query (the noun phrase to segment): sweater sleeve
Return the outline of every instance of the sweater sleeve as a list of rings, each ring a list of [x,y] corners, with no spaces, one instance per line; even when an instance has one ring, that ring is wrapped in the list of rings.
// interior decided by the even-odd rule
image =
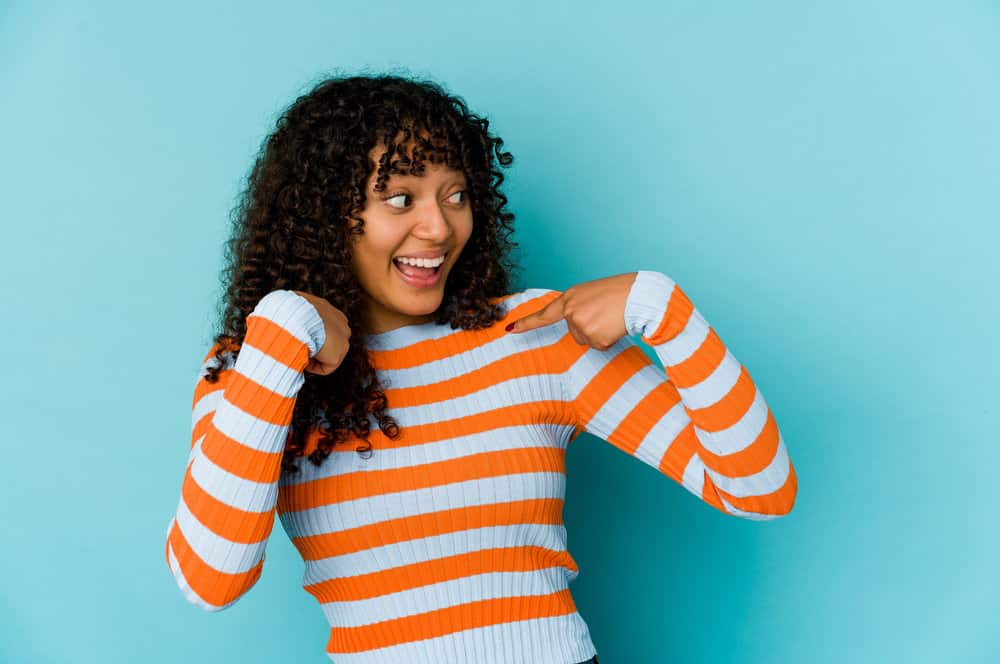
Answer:
[[[670,477],[706,503],[727,514],[754,520],[768,520],[790,513],[797,493],[797,477],[772,412],[744,366],[732,355],[711,326],[672,279],[656,271],[639,271],[627,297],[625,313],[626,335],[637,336],[652,347],[663,366],[662,370],[627,336],[602,351],[577,344],[569,333],[559,343],[569,356],[564,376],[565,397],[577,425],[573,437],[586,430]]]
[[[203,380],[207,367],[217,365],[214,346],[205,356],[193,395],[191,444],[176,512],[168,525],[165,550],[167,564],[186,600],[208,611],[218,611],[232,605],[254,585],[261,575],[266,544],[274,523],[281,461],[297,395],[304,382],[304,368],[326,340],[323,320],[309,301],[290,290],[275,290],[263,297],[247,318],[247,330],[241,347],[224,355],[225,364],[215,384]]]

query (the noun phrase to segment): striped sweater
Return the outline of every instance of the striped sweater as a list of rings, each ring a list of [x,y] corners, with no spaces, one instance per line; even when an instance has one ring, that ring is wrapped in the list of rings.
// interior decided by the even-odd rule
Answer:
[[[290,290],[276,290],[263,297],[248,318],[245,339],[239,351],[228,355],[217,384],[201,380],[216,351],[206,353],[194,394],[191,444],[177,511],[167,528],[166,561],[185,599],[208,611],[228,608],[259,579],[276,514],[305,563],[303,586],[319,603],[330,625],[324,650],[336,664],[472,662],[570,664],[589,659],[597,652],[568,587],[579,571],[566,546],[567,534],[562,518],[567,445],[584,431],[657,469],[716,510],[746,519],[769,520],[790,512],[796,495],[796,475],[772,413],[746,371],[674,281],[657,271],[638,271],[625,306],[626,336],[604,351],[576,344],[564,320],[516,335],[504,332],[505,324],[540,309],[561,293],[550,289],[531,289],[494,299],[505,307],[506,319],[484,330],[451,330],[450,325],[416,324],[365,337],[401,435],[394,441],[383,434],[372,416],[372,457],[357,455],[358,439],[336,447],[319,468],[298,457],[299,474],[281,473],[281,459],[305,366],[325,341],[324,325],[313,305]],[[638,335],[656,351],[661,370],[630,337]],[[317,429],[308,435],[306,453],[316,448]]]

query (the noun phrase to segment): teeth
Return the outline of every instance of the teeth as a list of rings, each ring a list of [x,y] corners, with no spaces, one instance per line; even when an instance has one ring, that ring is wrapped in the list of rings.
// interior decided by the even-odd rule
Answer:
[[[411,265],[420,267],[433,268],[440,265],[445,261],[443,256],[436,259],[425,259],[419,258],[397,257],[394,260]]]

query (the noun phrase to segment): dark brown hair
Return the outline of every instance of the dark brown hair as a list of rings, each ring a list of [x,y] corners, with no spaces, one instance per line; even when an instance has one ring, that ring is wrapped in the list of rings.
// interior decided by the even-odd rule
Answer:
[[[353,435],[368,443],[355,449],[363,456],[371,455],[369,414],[389,438],[399,437],[399,425],[386,413],[387,401],[364,345],[364,294],[351,269],[351,233],[363,233],[364,221],[358,216],[366,202],[365,183],[377,168],[376,190],[381,192],[390,173],[422,175],[424,159],[465,172],[473,215],[472,233],[449,274],[435,321],[455,328],[479,329],[491,326],[504,315],[495,298],[507,294],[514,265],[510,260],[513,214],[505,209],[507,197],[499,190],[504,178],[496,165],[509,166],[514,157],[501,150],[504,141],[488,132],[489,120],[471,113],[463,99],[447,93],[438,83],[394,74],[329,76],[294,101],[277,119],[276,128],[263,144],[232,214],[233,231],[227,245],[222,280],[225,293],[220,303],[215,366],[210,366],[204,380],[217,382],[225,352],[237,352],[246,334],[246,318],[265,294],[278,289],[299,290],[324,298],[344,312],[352,328],[349,351],[338,369],[326,376],[305,372],[305,382],[297,396],[289,436],[282,461],[282,471],[297,472],[293,459],[304,454],[307,430],[316,426],[321,432],[317,447],[307,458],[318,467],[334,445]],[[372,164],[368,153],[378,144],[387,148],[379,164]]]

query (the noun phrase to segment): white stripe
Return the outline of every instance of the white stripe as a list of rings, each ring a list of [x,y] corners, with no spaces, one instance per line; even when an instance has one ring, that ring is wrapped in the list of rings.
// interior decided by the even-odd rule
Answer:
[[[455,438],[422,443],[395,448],[375,448],[371,459],[362,459],[352,447],[339,449],[335,447],[333,453],[318,467],[308,462],[302,463],[303,456],[296,459],[301,470],[298,474],[284,474],[281,478],[282,486],[290,486],[354,472],[373,472],[451,460],[473,454],[530,448],[542,448],[565,449],[569,436],[573,430],[572,424],[562,425],[543,423],[533,423],[486,430]]]
[[[390,520],[464,507],[525,500],[564,497],[566,476],[560,472],[532,472],[511,474],[463,481],[406,491],[381,493],[373,496],[323,505],[305,510],[283,512],[282,521],[288,526],[289,536],[296,537],[308,533],[314,535],[331,533]]]
[[[514,335],[502,335],[493,340],[460,353],[448,355],[437,359],[415,358],[420,363],[413,366],[395,369],[379,369],[379,373],[387,385],[393,388],[404,388],[423,387],[450,380],[482,370],[485,358],[500,359],[513,356],[519,352],[536,350],[544,346],[556,343],[569,332],[564,319],[550,325]],[[551,382],[550,373],[534,376],[517,377],[503,384],[517,388],[521,385],[513,382],[529,379]],[[434,338],[448,335],[425,332],[420,333],[420,341],[427,337]],[[453,333],[449,326],[440,326]],[[395,331],[402,333],[406,327]],[[398,347],[406,346],[397,342]]]
[[[725,397],[733,388],[739,379],[741,371],[741,365],[727,349],[721,362],[712,372],[699,383],[687,388],[677,388],[688,407],[694,409],[703,409],[715,404]]]
[[[624,316],[627,334],[632,335],[642,334],[651,335],[658,328],[668,308],[676,286],[673,279],[661,272],[649,270],[638,270],[626,300]]]
[[[250,512],[267,512],[275,505],[278,493],[278,483],[256,482],[239,477],[220,467],[204,455],[197,455],[190,466],[191,476],[201,489],[217,500],[237,509]]]
[[[302,585],[309,585],[332,579],[349,577],[377,572],[399,566],[419,563],[444,557],[465,554],[486,549],[519,546],[535,546],[558,552],[566,551],[567,534],[565,525],[524,523],[515,525],[491,526],[446,533],[387,544],[382,546],[306,562]],[[572,570],[568,580],[574,579],[578,572]],[[392,560],[402,561],[394,565],[388,562]]]
[[[720,497],[720,499],[728,512],[729,512],[735,516],[757,521],[763,521],[772,520],[784,516],[779,514],[761,514],[742,510],[733,506],[723,498]]]
[[[223,372],[233,367],[237,354],[234,350],[230,350],[223,353],[221,357],[221,363],[216,360],[214,353],[204,360],[198,374],[198,380],[202,380],[207,374],[208,367],[222,367],[222,371],[218,372],[217,376]]]
[[[591,383],[599,372],[620,354],[631,347],[638,346],[627,337],[623,337],[606,350],[602,351],[589,347],[564,374],[565,400],[570,401],[575,400],[587,385]],[[644,367],[636,374],[641,374],[648,380],[658,383],[666,381],[666,377],[660,368],[650,364],[654,370],[655,380],[653,375],[646,373],[648,367]]]
[[[643,439],[635,452],[634,456],[650,466],[658,469],[664,455],[670,446],[691,422],[682,402],[677,402],[674,406],[665,412],[658,422],[654,425]]]
[[[192,550],[209,566],[218,571],[230,574],[243,573],[254,567],[262,558],[267,539],[262,542],[251,544],[236,543],[220,536],[201,523],[189,509],[182,497],[176,513],[176,519],[181,531]]]
[[[748,495],[762,495],[770,493],[784,485],[788,472],[790,461],[787,454],[784,450],[784,442],[779,440],[779,452],[775,461],[764,472],[748,477],[757,478],[768,472],[775,474],[783,472],[784,476],[776,485],[774,478],[765,481],[771,482],[768,489],[761,489],[758,483],[752,493],[743,494],[739,492],[747,489],[750,484],[741,489],[734,483],[740,481],[724,477],[708,469],[697,454],[693,455],[685,469],[682,479],[682,485],[692,493],[704,501],[703,493],[704,487],[704,474],[706,470],[713,482],[722,490],[733,495],[744,497]],[[720,496],[726,510],[733,515],[754,520],[769,520],[782,515],[769,515],[746,511],[734,507]]]
[[[296,396],[304,379],[301,373],[289,367],[263,351],[248,344],[244,344],[234,368],[234,370],[272,391],[286,398],[291,398]],[[280,380],[274,380],[272,376],[277,376]]]
[[[445,635],[357,653],[327,653],[335,664],[359,664],[414,663],[425,664],[471,662],[478,664],[507,664],[525,662],[544,664],[560,662],[575,663],[592,658],[596,652],[586,624],[577,611],[564,615],[517,621],[464,630]]]
[[[250,315],[263,317],[276,324],[308,347],[310,355],[314,355],[322,346],[325,340],[325,326],[315,307],[306,299],[290,290],[281,289],[270,292],[260,299]],[[248,346],[245,341],[240,351],[240,357]]]
[[[332,627],[357,627],[376,622],[388,620],[482,600],[531,595],[546,595],[565,589],[568,585],[565,568],[557,566],[528,572],[490,572],[429,584],[368,599],[348,601],[335,601],[322,604],[323,611]]]
[[[619,386],[616,390],[594,414],[586,425],[586,430],[590,433],[606,440],[631,413],[634,406],[659,385],[667,382],[662,370],[652,364],[646,364]],[[574,400],[586,385],[577,382],[578,378],[574,377],[572,386],[568,388],[577,395],[567,397]],[[599,360],[602,365],[611,360]]]
[[[400,349],[419,342],[429,341],[431,343],[449,336],[459,334],[463,330],[454,330],[447,324],[440,325],[429,323],[428,324],[408,326],[394,330],[392,335],[378,334],[366,335],[366,345],[372,350],[383,350]],[[531,288],[511,295],[500,304],[506,314],[521,305],[549,293],[554,289]],[[405,376],[407,370],[385,371],[386,375],[395,376]],[[421,370],[426,367],[433,371],[433,362],[415,367],[408,371]],[[500,338],[510,338],[512,335],[505,335]],[[406,379],[399,383],[401,387]]]
[[[525,405],[541,400],[558,400],[562,398],[562,388],[556,374],[542,373],[534,375],[516,377],[490,385],[475,391],[438,402],[417,404],[413,406],[392,408],[393,416],[401,426],[415,426],[442,421],[448,417],[463,416],[470,413],[481,413],[502,408]],[[425,376],[426,382],[421,387],[429,387],[442,380],[450,380],[464,376],[469,373],[461,366],[451,366],[449,376],[437,379],[430,372]],[[383,382],[383,386],[389,388],[404,387],[397,381]],[[478,361],[485,361],[483,355]]]
[[[211,604],[202,599],[190,586],[180,568],[179,563],[173,551],[172,547],[167,543],[168,548],[169,566],[183,597],[189,602],[207,611],[214,612],[220,611],[233,605],[240,598],[238,597],[225,605],[219,606]]]
[[[219,388],[207,393],[198,400],[192,410],[192,419],[191,424],[193,429],[202,418],[207,414],[215,410],[218,406],[223,394],[223,389]]]
[[[761,392],[755,388],[754,399],[744,415],[730,427],[713,432],[695,427],[695,433],[700,442],[709,451],[718,455],[727,455],[740,452],[752,445],[763,431],[768,419],[768,407]]]
[[[208,434],[206,433],[200,436],[195,442],[192,446],[189,452],[188,461],[188,466],[196,458],[201,455],[202,443]]]
[[[691,458],[684,470],[682,477],[682,485],[701,500],[704,500],[703,496],[704,484],[704,476],[705,466],[698,454],[696,452]]]
[[[755,474],[733,478],[721,474],[708,468],[709,476],[719,489],[731,495],[742,498],[769,494],[782,487],[788,479],[790,468],[790,461],[782,439],[779,433],[778,447],[775,456],[767,467]]]
[[[710,331],[710,326],[708,322],[696,308],[692,308],[691,313],[683,330],[671,339],[652,347],[665,366],[672,366],[683,362],[691,357],[705,341]]]
[[[212,421],[215,428],[225,435],[254,450],[269,453],[283,451],[290,425],[279,425],[263,420],[231,403],[223,395]]]

